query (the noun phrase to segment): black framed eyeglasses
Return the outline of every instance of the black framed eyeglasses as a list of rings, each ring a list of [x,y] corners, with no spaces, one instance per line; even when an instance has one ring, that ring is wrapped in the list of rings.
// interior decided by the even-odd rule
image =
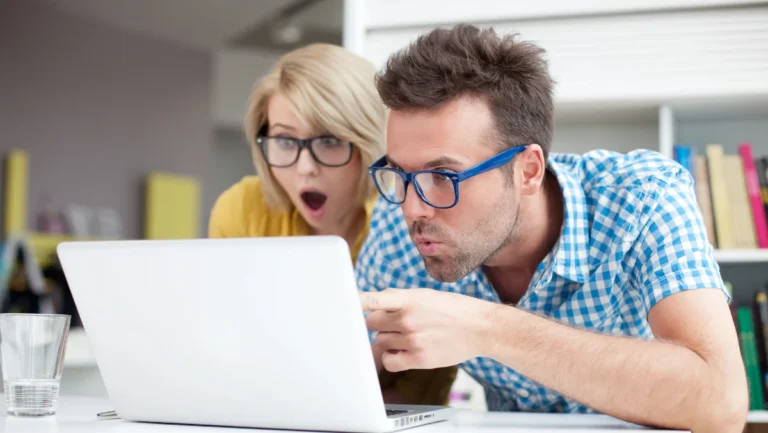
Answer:
[[[385,156],[369,167],[369,171],[380,194],[388,201],[394,204],[401,204],[405,201],[408,184],[412,182],[419,197],[427,204],[433,207],[441,209],[453,208],[459,201],[459,183],[472,177],[502,166],[511,161],[513,157],[526,149],[528,145],[519,145],[506,150],[468,169],[458,173],[445,170],[424,170],[409,172],[387,166],[388,162]]]
[[[293,166],[298,160],[302,149],[307,148],[315,161],[322,165],[329,167],[338,167],[346,165],[351,161],[353,153],[353,146],[350,142],[341,140],[333,136],[322,136],[303,139],[279,136],[257,136],[256,141],[266,162],[269,166],[283,168]]]

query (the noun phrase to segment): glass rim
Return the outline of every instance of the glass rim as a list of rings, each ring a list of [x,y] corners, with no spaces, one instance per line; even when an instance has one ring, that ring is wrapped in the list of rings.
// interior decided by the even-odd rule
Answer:
[[[304,140],[286,137],[298,142],[299,145],[291,162],[283,164],[278,164],[271,161],[270,152],[265,148],[267,145],[266,139],[277,139],[282,137],[276,137],[258,136],[257,141],[258,147],[266,165],[275,168],[289,168],[297,163],[305,146],[314,161],[326,167],[335,168],[346,166],[352,161],[355,153],[355,144],[349,141],[339,139],[341,143],[347,146],[347,155],[344,162],[336,163],[329,163],[320,158],[315,151],[313,144],[315,139],[325,138],[323,137],[316,137]]]
[[[376,187],[382,197],[389,202],[393,204],[400,204],[404,203],[407,195],[407,182],[397,170],[383,167],[370,168],[372,174],[373,180]],[[424,174],[428,175],[436,173],[445,174],[438,170],[423,170],[413,173],[413,180],[410,182],[420,199],[428,205],[437,209],[449,209],[455,206],[459,200],[459,181],[454,178],[450,177],[453,197],[450,203],[442,204],[436,204],[434,200],[427,199],[428,194],[424,190],[421,184],[417,179],[420,175]],[[397,198],[397,189],[396,185],[392,185],[390,188],[384,189],[380,183],[379,174],[384,173],[391,174],[395,179],[399,178],[404,187],[403,196],[402,200]],[[394,184],[399,181],[394,180]],[[387,194],[391,191],[393,194]]]
[[[0,313],[0,317],[9,317],[13,316],[26,317],[34,317],[55,318],[70,318],[71,320],[71,315],[64,314],[42,313]]]

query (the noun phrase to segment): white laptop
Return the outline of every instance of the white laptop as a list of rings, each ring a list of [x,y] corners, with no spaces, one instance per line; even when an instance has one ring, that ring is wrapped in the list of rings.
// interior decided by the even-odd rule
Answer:
[[[385,432],[446,420],[452,409],[439,406],[384,406],[347,245],[341,238],[314,236],[237,239],[146,241],[68,242],[58,246],[60,260],[112,403],[119,417],[131,421],[303,430]]]

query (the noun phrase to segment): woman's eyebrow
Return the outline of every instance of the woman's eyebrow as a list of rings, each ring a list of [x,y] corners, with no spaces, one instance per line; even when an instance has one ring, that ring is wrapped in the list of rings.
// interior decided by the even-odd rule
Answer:
[[[271,124],[270,129],[279,127],[290,131],[292,131],[296,129],[291,126],[280,123],[276,123],[272,125]]]

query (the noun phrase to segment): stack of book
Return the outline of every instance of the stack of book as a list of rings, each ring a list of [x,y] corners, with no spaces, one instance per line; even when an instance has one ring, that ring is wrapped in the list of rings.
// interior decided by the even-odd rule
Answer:
[[[755,293],[751,303],[732,303],[730,307],[737,332],[742,355],[747,375],[750,405],[750,410],[767,410],[765,397],[768,387],[768,287]],[[732,288],[730,283],[726,282],[727,289],[731,292]]]
[[[710,242],[714,247],[722,249],[745,249],[768,248],[768,156],[754,157],[751,143],[741,143],[738,148],[738,155],[725,154],[723,146],[719,144],[709,144],[704,147],[704,154],[696,154],[696,147],[684,145],[674,146],[674,159],[690,171],[694,178],[698,203],[702,213]]]

